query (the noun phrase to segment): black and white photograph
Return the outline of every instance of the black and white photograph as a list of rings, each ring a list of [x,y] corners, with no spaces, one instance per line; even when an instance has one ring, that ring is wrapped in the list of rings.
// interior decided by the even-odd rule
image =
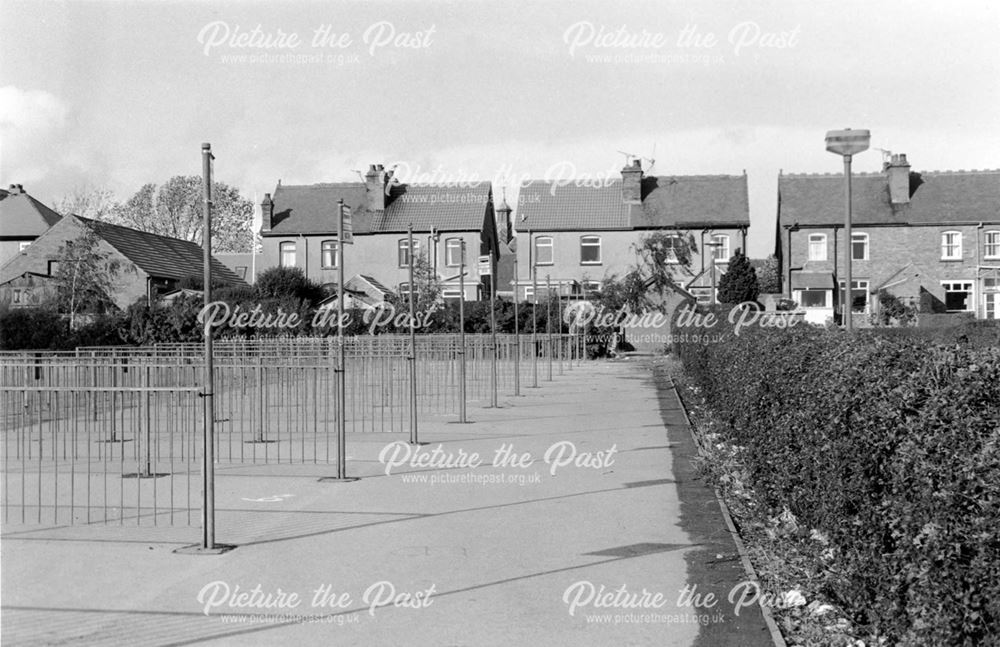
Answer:
[[[990,0],[600,0],[0,0],[0,643],[11,646],[666,647],[1000,647],[1000,5]]]

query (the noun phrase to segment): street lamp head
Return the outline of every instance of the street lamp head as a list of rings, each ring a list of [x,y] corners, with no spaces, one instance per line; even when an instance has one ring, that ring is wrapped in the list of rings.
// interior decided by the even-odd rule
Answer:
[[[828,131],[826,135],[826,150],[839,155],[846,156],[857,154],[869,149],[870,139],[870,130],[860,130],[846,129],[841,130]]]

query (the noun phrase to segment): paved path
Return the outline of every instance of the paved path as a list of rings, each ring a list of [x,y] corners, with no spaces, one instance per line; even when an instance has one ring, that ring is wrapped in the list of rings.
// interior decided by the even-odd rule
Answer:
[[[473,425],[451,424],[444,418],[422,420],[422,454],[439,447],[454,461],[478,452],[482,466],[445,469],[399,465],[388,474],[378,455],[397,434],[349,435],[349,472],[364,478],[349,484],[319,483],[315,477],[333,473],[328,466],[219,466],[217,539],[240,547],[222,556],[177,555],[171,551],[200,537],[198,528],[77,527],[40,530],[14,526],[4,528],[2,547],[4,644],[283,645],[770,645],[758,608],[745,608],[737,617],[725,596],[745,577],[711,490],[695,479],[690,461],[695,452],[678,403],[647,364],[634,360],[591,364],[501,402],[501,409],[468,408]],[[268,609],[228,607],[228,602],[257,586],[281,605]],[[535,460],[528,466],[492,466],[496,453],[505,447]],[[699,595],[711,593],[720,601],[709,607],[677,599],[684,588]],[[552,470],[555,457],[565,460],[574,454],[581,460]],[[199,596],[219,604],[205,616]],[[372,609],[371,602],[399,602]],[[293,608],[289,592],[301,598]]]

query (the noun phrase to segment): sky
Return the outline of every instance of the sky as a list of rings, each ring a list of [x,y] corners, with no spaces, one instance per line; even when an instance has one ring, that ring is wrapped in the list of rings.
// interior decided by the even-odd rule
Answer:
[[[258,201],[277,185],[352,180],[371,163],[395,164],[403,181],[460,182],[486,180],[515,207],[519,183],[528,178],[591,183],[618,177],[628,153],[639,157],[652,175],[748,174],[751,222],[749,256],[764,257],[773,250],[778,173],[839,173],[843,162],[824,148],[825,131],[850,127],[872,131],[872,149],[854,158],[854,171],[879,172],[884,150],[906,154],[915,170],[1000,168],[1000,3],[989,1],[900,1],[558,2],[383,1],[369,2],[0,2],[0,184],[18,183],[48,205],[81,188],[107,188],[124,201],[144,184],[201,172],[200,143],[212,143],[216,178]]]

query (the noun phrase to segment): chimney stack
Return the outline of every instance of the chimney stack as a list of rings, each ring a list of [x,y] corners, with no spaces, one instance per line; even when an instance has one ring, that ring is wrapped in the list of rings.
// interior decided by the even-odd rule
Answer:
[[[270,193],[266,193],[261,204],[262,218],[261,232],[269,232],[272,226],[273,210],[273,204]]]
[[[384,211],[386,204],[386,182],[389,176],[385,173],[383,165],[379,164],[372,164],[365,175],[366,203],[368,210],[372,212]]]
[[[625,204],[641,204],[642,199],[641,192],[641,185],[643,177],[643,173],[640,160],[636,159],[631,166],[624,167],[621,172],[623,181],[622,188],[622,199]]]
[[[893,154],[890,161],[885,166],[885,170],[888,176],[888,181],[891,203],[894,204],[907,204],[910,200],[910,167],[905,154]]]

